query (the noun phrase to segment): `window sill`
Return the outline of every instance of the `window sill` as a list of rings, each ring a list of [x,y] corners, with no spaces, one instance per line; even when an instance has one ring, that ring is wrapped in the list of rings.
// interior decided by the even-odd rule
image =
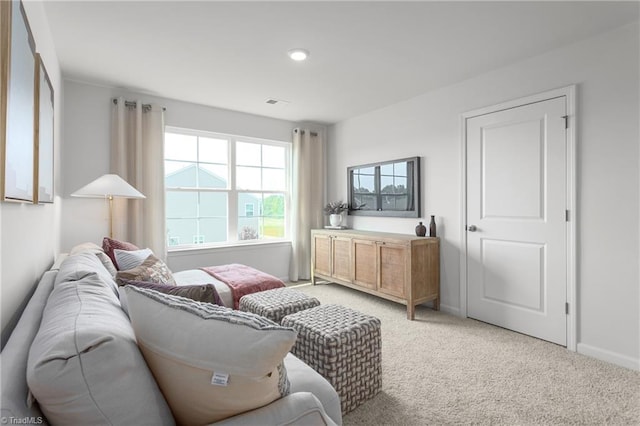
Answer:
[[[176,248],[169,248],[167,253],[171,256],[184,256],[193,254],[195,252],[212,251],[210,252],[223,251],[237,251],[245,249],[254,249],[267,246],[271,247],[276,246],[291,246],[291,240],[282,239],[282,240],[239,243],[224,243],[213,245],[194,245]]]

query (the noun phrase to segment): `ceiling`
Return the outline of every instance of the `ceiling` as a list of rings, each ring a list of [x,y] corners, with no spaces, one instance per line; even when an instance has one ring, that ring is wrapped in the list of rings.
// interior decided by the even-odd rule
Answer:
[[[327,124],[341,121],[595,35],[639,19],[639,2],[457,2],[364,2],[300,1],[296,2],[142,1],[47,1],[45,8],[64,78],[116,87],[147,94],[293,121],[308,121]],[[308,60],[299,64],[288,58],[286,51],[299,46],[311,51]],[[272,98],[289,102],[272,105],[265,102]]]

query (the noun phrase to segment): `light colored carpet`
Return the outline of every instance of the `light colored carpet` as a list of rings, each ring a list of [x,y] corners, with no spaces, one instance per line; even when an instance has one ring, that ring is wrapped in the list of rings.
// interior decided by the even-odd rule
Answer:
[[[636,425],[640,424],[640,373],[571,352],[562,347],[474,320],[461,318],[424,307],[417,307],[415,322],[406,320],[406,308],[402,305],[334,284],[312,286],[308,284],[295,287],[319,299],[323,304],[336,303],[376,316],[382,321],[382,392],[344,417],[344,425],[445,425],[476,424],[509,425]]]

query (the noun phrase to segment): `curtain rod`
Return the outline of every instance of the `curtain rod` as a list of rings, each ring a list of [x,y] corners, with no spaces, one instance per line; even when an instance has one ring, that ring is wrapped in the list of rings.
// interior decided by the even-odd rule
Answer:
[[[133,107],[135,108],[137,104],[135,101],[126,101],[125,99],[125,103],[124,101],[126,107]],[[150,111],[152,107],[151,104],[142,104],[142,108],[144,112],[146,112]],[[114,105],[117,105],[119,99],[115,98],[112,100]],[[166,107],[162,107],[162,111],[166,111]]]
[[[310,135],[313,136],[318,136],[318,133],[316,132],[310,132]],[[305,130],[300,130],[300,132],[303,136],[305,134]],[[299,131],[298,129],[294,129],[294,132],[298,132]]]

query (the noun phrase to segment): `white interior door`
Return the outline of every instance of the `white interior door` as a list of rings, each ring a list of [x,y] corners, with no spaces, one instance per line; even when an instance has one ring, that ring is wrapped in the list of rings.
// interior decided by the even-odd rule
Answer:
[[[567,221],[566,217],[567,201],[566,167],[567,139],[565,126],[566,100],[563,96],[470,118],[466,120],[467,156],[467,313],[470,317],[566,346],[567,342],[567,318],[565,308],[567,300]]]

